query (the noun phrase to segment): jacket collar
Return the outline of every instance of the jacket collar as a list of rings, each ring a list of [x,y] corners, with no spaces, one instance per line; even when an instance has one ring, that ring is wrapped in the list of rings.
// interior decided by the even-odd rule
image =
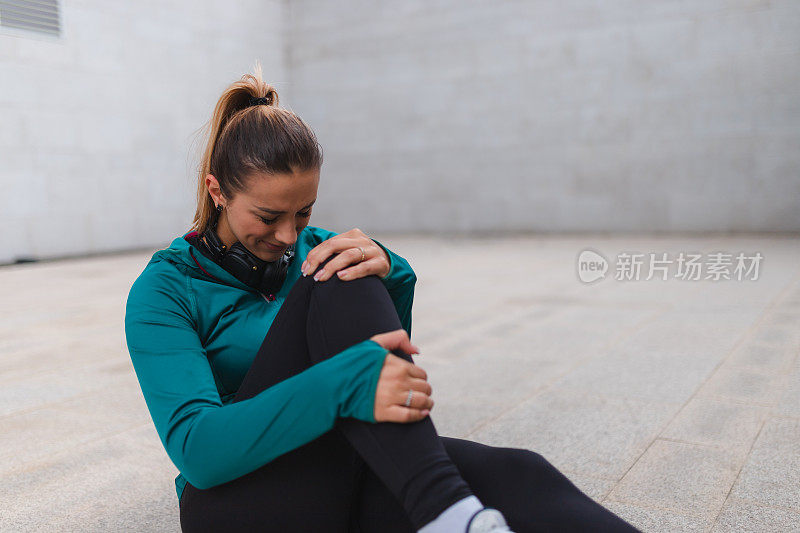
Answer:
[[[174,239],[168,247],[155,252],[148,264],[160,261],[166,261],[172,263],[182,271],[195,278],[215,281],[219,283],[236,287],[245,290],[256,292],[253,288],[243,283],[215,262],[204,255],[201,251],[186,240],[186,236],[190,236],[196,232],[190,231]]]

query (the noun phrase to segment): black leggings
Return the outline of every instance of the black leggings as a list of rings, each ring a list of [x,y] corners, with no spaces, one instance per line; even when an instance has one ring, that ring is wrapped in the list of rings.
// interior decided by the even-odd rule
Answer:
[[[430,416],[412,423],[381,422],[373,424],[353,418],[338,418],[334,428],[312,441],[278,457],[253,472],[219,486],[201,491],[187,482],[180,503],[180,521],[183,532],[251,531],[401,533],[413,533],[458,500],[473,494],[486,506],[500,509],[515,533],[554,531],[633,532],[637,530],[584,494],[541,455],[525,449],[498,447],[438,435]],[[335,275],[321,283],[309,277],[299,277],[275,318],[233,401],[248,399],[316,363],[374,335],[402,328],[389,293],[376,275],[343,282]],[[399,351],[397,355],[413,362],[410,356]]]

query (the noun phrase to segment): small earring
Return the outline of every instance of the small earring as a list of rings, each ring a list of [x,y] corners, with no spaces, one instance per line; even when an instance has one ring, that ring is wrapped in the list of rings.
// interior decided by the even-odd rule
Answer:
[[[220,204],[216,206],[216,210],[221,213],[223,210],[223,206]]]

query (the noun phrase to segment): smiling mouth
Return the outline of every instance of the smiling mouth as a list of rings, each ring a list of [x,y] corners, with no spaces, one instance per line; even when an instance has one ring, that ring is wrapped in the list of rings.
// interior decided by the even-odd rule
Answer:
[[[260,241],[266,245],[266,247],[273,251],[282,251],[285,249],[282,247],[277,247],[265,241]]]

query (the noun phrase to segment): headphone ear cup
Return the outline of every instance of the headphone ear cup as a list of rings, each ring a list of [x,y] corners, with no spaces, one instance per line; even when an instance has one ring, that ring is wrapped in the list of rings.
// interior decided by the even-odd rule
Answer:
[[[288,274],[289,267],[295,254],[294,249],[294,245],[291,245],[279,260],[267,264],[262,277],[261,285],[265,292],[272,293],[277,293],[283,284]]]
[[[236,243],[232,244],[227,254],[223,257],[222,266],[234,274],[241,281],[246,284],[253,287],[257,287],[262,278],[264,267],[267,264],[251,254],[238,240]]]
[[[209,248],[210,252],[214,255],[217,260],[221,260],[226,253],[225,247],[219,238],[214,228],[209,228],[204,232],[204,236]]]

